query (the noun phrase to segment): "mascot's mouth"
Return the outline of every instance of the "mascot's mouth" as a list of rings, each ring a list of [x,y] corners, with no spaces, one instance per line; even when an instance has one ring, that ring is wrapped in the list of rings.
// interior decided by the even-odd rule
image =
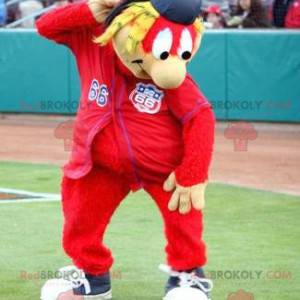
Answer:
[[[144,69],[142,65],[143,65],[144,61],[141,59],[137,59],[135,60],[134,60],[130,63],[135,64],[137,64],[140,68],[142,72],[146,75],[151,77],[148,72]]]
[[[143,60],[141,59],[136,59],[138,60],[133,60],[132,63],[135,64],[143,64]]]

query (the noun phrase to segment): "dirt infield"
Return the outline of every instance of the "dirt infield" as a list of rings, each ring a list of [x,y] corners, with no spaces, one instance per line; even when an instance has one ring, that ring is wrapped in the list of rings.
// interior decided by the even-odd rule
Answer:
[[[291,194],[300,195],[300,125],[253,123],[229,123],[221,122],[217,124],[215,151],[210,181],[214,181]],[[14,161],[36,163],[50,163],[61,166],[65,163],[69,155],[70,137],[69,130],[72,118],[63,116],[14,115],[2,115],[0,117],[0,134],[1,138],[0,161]]]

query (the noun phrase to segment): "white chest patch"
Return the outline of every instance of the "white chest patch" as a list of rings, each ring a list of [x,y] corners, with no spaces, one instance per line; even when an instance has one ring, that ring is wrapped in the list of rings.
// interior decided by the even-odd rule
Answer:
[[[129,97],[130,100],[134,106],[139,112],[151,114],[155,114],[159,112],[161,107],[163,96],[164,98],[164,93],[155,86],[151,84],[138,83],[135,88],[131,93]]]

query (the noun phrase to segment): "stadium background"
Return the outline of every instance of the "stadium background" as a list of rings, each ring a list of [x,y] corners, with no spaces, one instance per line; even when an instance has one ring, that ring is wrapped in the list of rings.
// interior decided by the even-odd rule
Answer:
[[[243,300],[247,292],[257,300],[274,299],[297,300],[299,293],[300,267],[299,262],[300,126],[300,30],[246,30],[219,30],[206,32],[200,52],[189,68],[199,85],[213,105],[219,122],[216,131],[216,146],[211,175],[212,185],[208,188],[206,215],[206,239],[210,250],[209,275],[219,274],[215,280],[215,299]],[[71,54],[67,49],[44,40],[33,30],[7,30],[0,30],[0,134],[1,138],[0,161],[0,187],[4,195],[3,188],[43,193],[59,194],[60,167],[66,160],[70,151],[72,121],[78,104],[79,84],[75,65]],[[37,299],[40,288],[44,281],[41,272],[53,271],[69,262],[60,249],[60,230],[62,221],[59,203],[45,201],[40,203],[12,200],[3,202],[0,208],[0,225],[3,229],[0,246],[0,300]],[[116,299],[159,299],[165,278],[155,270],[156,265],[163,261],[163,240],[160,219],[152,203],[144,193],[138,193],[130,196],[115,217],[107,237],[108,243],[114,250],[117,262],[114,268]],[[228,278],[223,275],[227,272],[232,275],[234,271],[249,273],[247,278]],[[234,125],[239,136],[233,137],[227,131]],[[262,272],[262,277],[251,277],[257,270]],[[138,217],[144,211],[149,212],[143,217]],[[63,135],[58,134],[59,128],[63,128]]]
[[[244,31],[236,30],[219,30],[207,32],[203,41],[201,50],[190,66],[190,71],[212,104],[219,120],[239,120],[285,122],[300,122],[300,68],[299,63],[300,31],[294,30],[250,30]],[[1,97],[0,112],[25,112],[44,113],[75,114],[79,97],[79,84],[75,65],[72,55],[65,47],[56,45],[41,38],[33,30],[22,30],[0,30],[0,45],[6,45],[0,48],[1,67],[0,74],[1,85],[0,92]]]

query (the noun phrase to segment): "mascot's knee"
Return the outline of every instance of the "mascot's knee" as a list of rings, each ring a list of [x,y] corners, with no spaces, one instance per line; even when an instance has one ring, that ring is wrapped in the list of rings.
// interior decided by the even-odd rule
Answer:
[[[70,226],[64,226],[63,230],[62,241],[62,246],[66,254],[71,257],[74,258],[80,255],[81,251],[80,250],[83,246],[83,245],[80,239],[82,236],[77,234],[76,226],[68,225]]]

